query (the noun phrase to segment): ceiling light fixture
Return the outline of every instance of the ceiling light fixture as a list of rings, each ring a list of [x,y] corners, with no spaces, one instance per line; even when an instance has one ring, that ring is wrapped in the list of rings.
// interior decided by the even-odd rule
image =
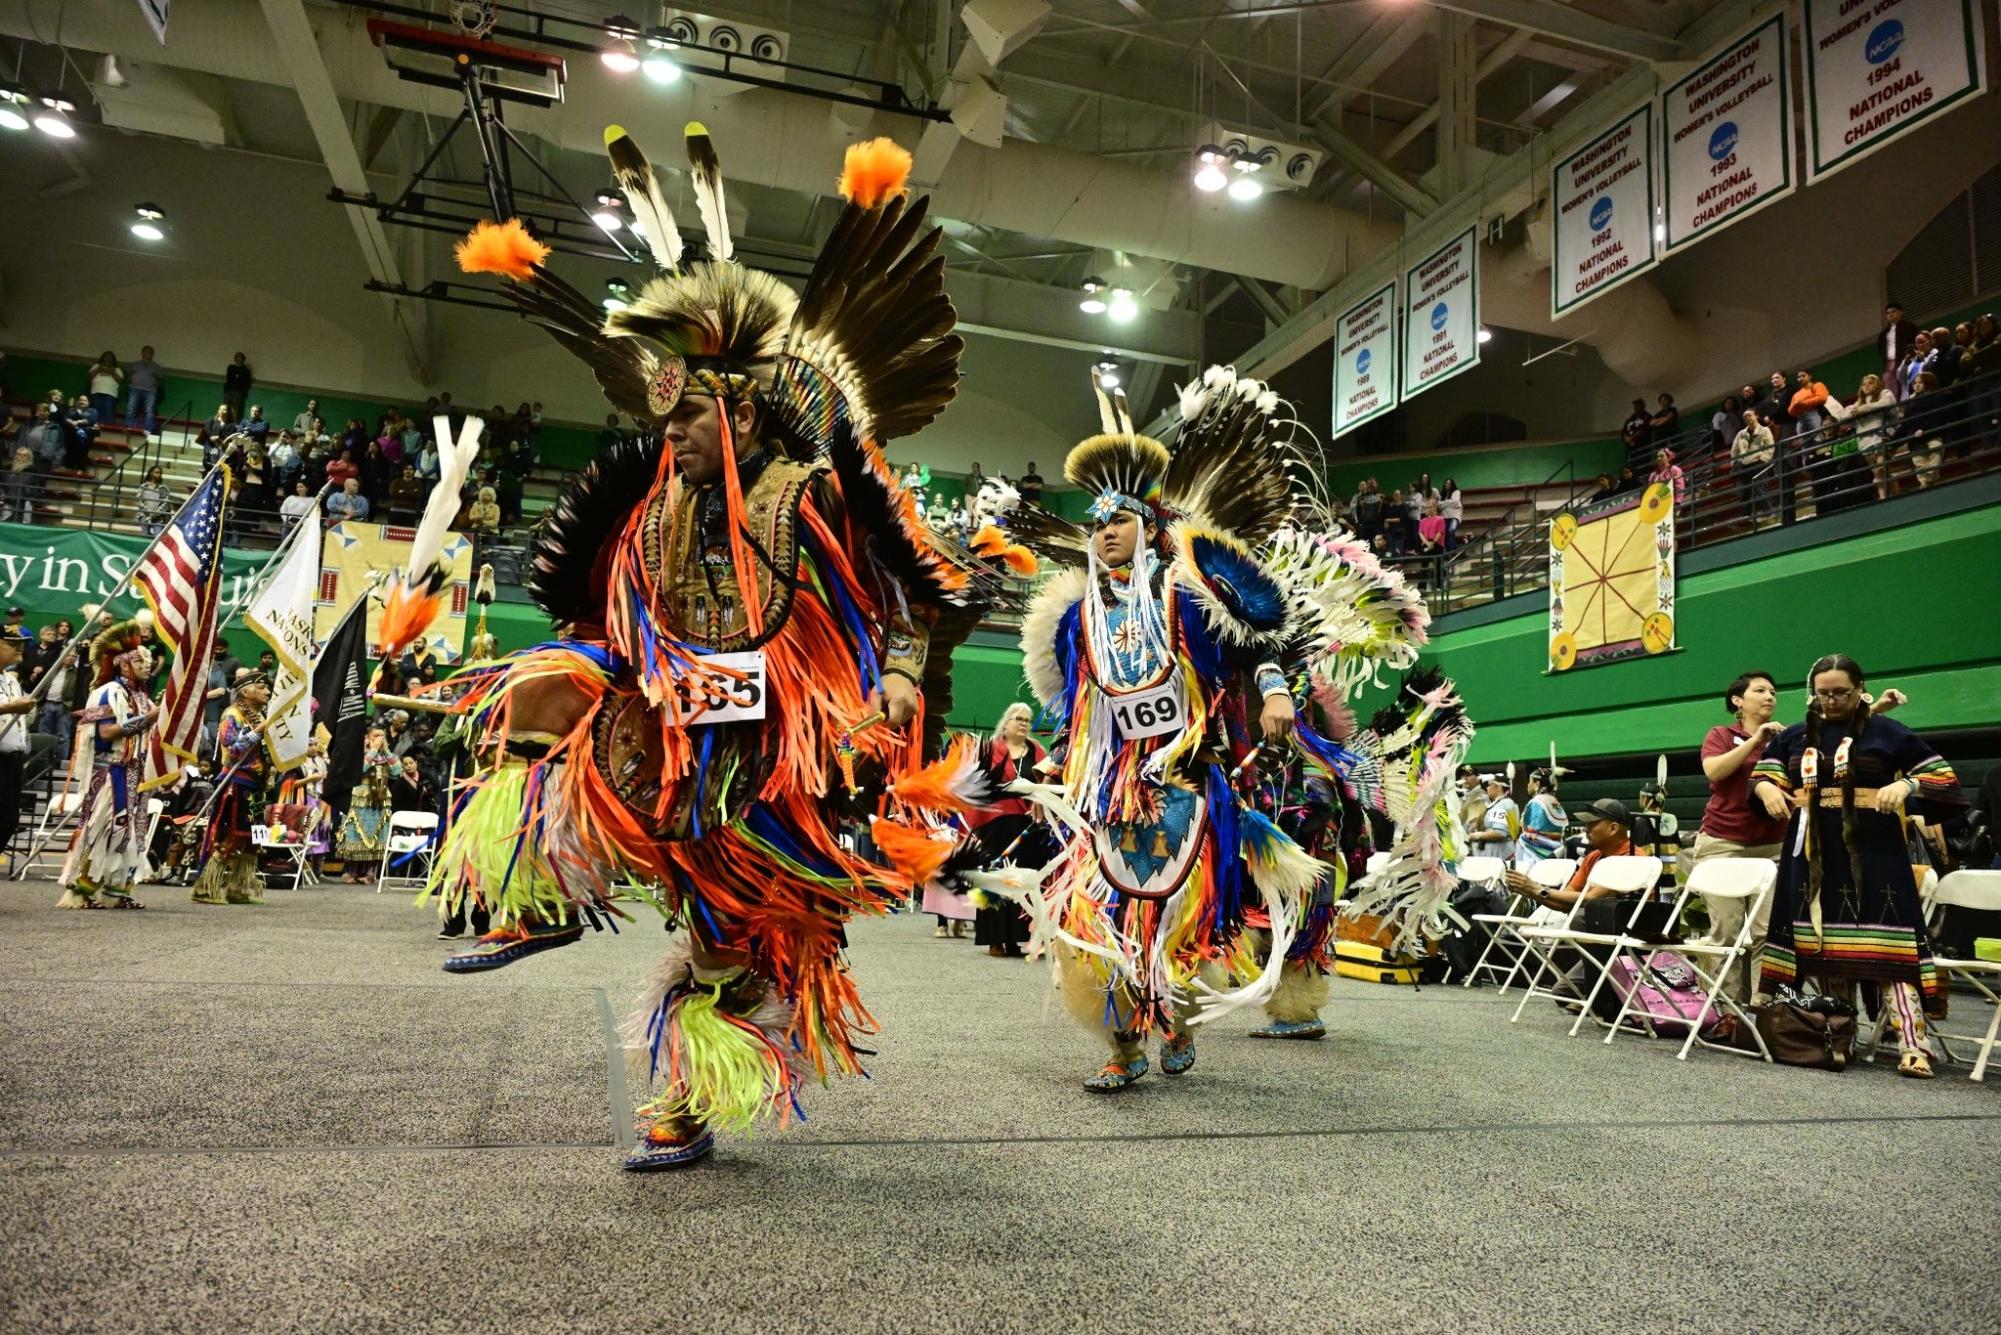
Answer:
[[[166,215],[158,206],[150,203],[141,203],[134,207],[138,219],[129,225],[130,232],[136,237],[149,242],[157,242],[164,239],[165,233],[160,224]]]
[[[615,189],[607,188],[598,191],[595,197],[597,207],[590,215],[594,224],[607,233],[616,232],[623,224],[620,211],[625,202],[622,194]]]
[[[632,42],[617,38],[601,49],[600,58],[605,67],[618,74],[629,74],[641,68],[641,62]]]
[[[603,308],[610,314],[626,309],[630,292],[630,286],[624,281],[615,279],[607,281],[607,295],[602,301]]]
[[[1110,319],[1119,323],[1127,323],[1136,318],[1139,312],[1139,306],[1130,290],[1122,286],[1111,289],[1109,301],[1106,310]]]
[[[644,74],[652,82],[663,85],[675,83],[681,78],[682,68],[671,53],[679,46],[664,27],[649,30],[646,39],[648,50],[641,67]]]
[[[1197,153],[1198,166],[1192,181],[1198,189],[1206,193],[1211,193],[1224,189],[1228,182],[1224,167],[1228,160],[1227,152],[1213,145],[1204,145]]]
[[[1087,314],[1096,315],[1105,313],[1108,308],[1107,302],[1103,295],[1106,289],[1106,283],[1101,278],[1094,276],[1085,279],[1082,285],[1084,296],[1079,304],[1080,310]]]
[[[14,84],[0,84],[0,128],[12,131],[24,131],[30,128],[31,123],[23,108],[34,100],[22,89]]]
[[[1254,176],[1241,176],[1228,183],[1227,190],[1229,197],[1240,202],[1247,202],[1258,199],[1264,192],[1264,186]]]
[[[60,95],[44,95],[40,100],[44,108],[33,117],[34,127],[53,138],[68,140],[75,137],[76,131],[67,116],[76,110],[75,105]]]
[[[1098,361],[1094,367],[1099,388],[1108,391],[1117,389],[1121,383],[1121,379],[1116,362],[1107,359]]]

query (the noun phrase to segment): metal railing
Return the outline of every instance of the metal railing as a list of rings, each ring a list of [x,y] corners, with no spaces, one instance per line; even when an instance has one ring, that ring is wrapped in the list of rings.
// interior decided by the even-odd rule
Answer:
[[[1683,551],[1770,528],[1809,522],[1897,495],[2001,469],[2001,373],[1990,373],[1929,394],[1774,439],[1771,462],[1749,469],[1731,459],[1731,441],[1715,447],[1713,431],[1705,425],[1660,443],[1674,450],[1683,479],[1677,507],[1677,549]],[[1392,557],[1388,562],[1422,585],[1435,616],[1548,587],[1547,513],[1539,510],[1521,523],[1512,520],[1532,499],[1514,505],[1493,525],[1447,554]],[[1591,498],[1573,489],[1566,506]]]

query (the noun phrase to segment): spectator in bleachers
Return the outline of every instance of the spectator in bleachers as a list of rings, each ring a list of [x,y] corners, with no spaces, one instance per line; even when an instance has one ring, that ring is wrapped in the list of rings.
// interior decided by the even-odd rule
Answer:
[[[125,375],[112,351],[104,351],[90,370],[88,377],[88,401],[99,423],[110,423],[115,418],[118,398],[124,383]]]
[[[1464,516],[1464,501],[1462,493],[1455,479],[1447,477],[1440,492],[1439,514],[1444,518],[1446,527],[1444,548],[1448,553],[1456,548],[1459,530]]]
[[[1389,551],[1393,556],[1402,557],[1413,543],[1412,525],[1409,518],[1407,502],[1401,489],[1394,489],[1383,505],[1380,517],[1382,532],[1387,541]]]
[[[1801,369],[1796,373],[1794,391],[1787,407],[1796,431],[1803,433],[1818,432],[1826,420],[1825,405],[1829,397],[1828,387],[1822,382],[1817,381],[1809,370]]]
[[[57,466],[61,460],[66,442],[66,437],[60,418],[47,402],[36,403],[30,424],[22,433],[22,440],[35,454],[39,471],[46,472]]]
[[[1928,331],[1921,330],[1914,336],[1910,351],[1898,366],[1891,388],[1901,402],[1907,400],[1916,392],[1915,377],[1924,370],[1924,363],[1930,351],[1930,336]]]
[[[1428,472],[1423,472],[1407,491],[1407,502],[1414,529],[1427,512],[1427,505],[1443,501]]]
[[[599,453],[604,453],[619,443],[624,436],[619,427],[619,420],[616,412],[606,415],[604,428],[598,433],[596,442]]]
[[[1897,370],[1909,354],[1913,343],[1919,332],[1915,324],[1906,318],[1900,301],[1892,300],[1886,303],[1883,318],[1883,327],[1878,339],[1883,381],[1894,390],[1898,380]]]
[[[287,530],[294,525],[314,508],[313,496],[303,480],[294,483],[291,493],[285,499],[279,509]]]
[[[1774,371],[1769,378],[1766,391],[1757,405],[1758,412],[1770,425],[1776,439],[1784,440],[1792,435],[1794,430],[1790,407],[1795,390],[1790,386],[1784,372]]]
[[[15,444],[7,454],[7,467],[0,474],[0,521],[30,524],[35,522],[34,508],[39,492],[39,482],[35,470],[37,460],[32,450],[26,444]]]
[[[366,520],[370,512],[369,502],[361,492],[359,480],[351,475],[341,485],[341,490],[329,496],[325,504],[325,510],[329,523],[337,523],[350,519],[358,521]]]
[[[281,431],[266,451],[267,462],[271,470],[274,486],[279,493],[289,495],[293,485],[298,480],[301,469],[301,458],[291,430]]]
[[[1711,422],[1712,432],[1711,446],[1713,450],[1728,450],[1743,427],[1743,400],[1737,395],[1725,395],[1720,407],[1712,416]]]
[[[80,471],[88,469],[91,451],[96,441],[98,418],[86,395],[77,395],[63,418],[64,442],[64,466],[71,470]]]
[[[1657,396],[1657,406],[1650,418],[1650,440],[1662,440],[1672,437],[1678,431],[1679,412],[1674,403],[1672,394],[1662,393]]]
[[[1741,415],[1742,424],[1731,444],[1731,470],[1736,479],[1742,511],[1748,523],[1755,529],[1768,516],[1771,508],[1767,490],[1776,449],[1774,434],[1755,409],[1745,409]]]
[[[157,411],[165,373],[154,360],[154,350],[151,345],[142,346],[140,358],[125,366],[127,396],[126,425],[142,427],[148,434],[157,432],[159,425]]]
[[[150,537],[158,534],[173,512],[174,504],[172,493],[165,481],[162,466],[156,464],[149,468],[136,494],[136,518],[143,531]]]
[[[277,508],[277,495],[265,453],[254,441],[245,446],[242,471],[239,475],[239,490],[236,505],[246,514],[267,517]],[[268,518],[259,518],[260,526],[268,525]]]
[[[1924,360],[1923,370],[1934,375],[1937,388],[1949,390],[1956,384],[1960,376],[1963,353],[1956,343],[1953,329],[1940,325],[1931,331],[1929,337],[1930,348]]]
[[[359,480],[362,471],[356,463],[351,449],[341,448],[336,456],[327,463],[324,469],[325,481],[340,489],[344,489],[347,482]]]
[[[1350,504],[1350,509],[1356,534],[1363,542],[1373,544],[1373,540],[1383,532],[1384,499],[1379,490],[1377,480],[1372,477],[1362,481]]]
[[[1950,393],[1942,387],[1931,371],[1920,371],[1914,380],[1910,399],[1904,404],[1902,424],[1903,437],[1908,447],[1919,489],[1928,488],[1936,482],[1942,465],[1945,432],[1952,416],[1953,402]]]
[[[1831,395],[1824,406],[1832,421],[1849,423],[1853,433],[1830,446],[1830,456],[1837,460],[1855,460],[1854,466],[1839,465],[1842,476],[1843,500],[1852,505],[1863,497],[1848,494],[1872,485],[1877,499],[1886,499],[1889,494],[1888,452],[1885,446],[1891,414],[1896,402],[1876,373],[1865,375],[1851,401],[1846,405]]]
[[[477,533],[489,536],[497,534],[501,528],[502,517],[495,489],[491,486],[482,486],[479,490],[477,499],[468,512],[467,518],[469,526]]]
[[[1618,493],[1619,487],[1610,474],[1600,473],[1595,480],[1593,487],[1586,500],[1594,502],[1607,499]]]
[[[244,353],[240,352],[233,355],[231,364],[224,369],[224,400],[230,407],[235,419],[242,419],[253,382],[252,370]]]
[[[1666,484],[1671,485],[1676,505],[1680,506],[1685,503],[1687,495],[1687,482],[1683,471],[1675,462],[1674,451],[1664,447],[1655,452],[1653,469],[1648,478],[1649,485]]]
[[[362,493],[369,499],[372,509],[379,512],[386,507],[390,484],[395,474],[384,455],[380,440],[370,440],[357,460]]]
[[[211,467],[224,448],[224,443],[236,430],[237,414],[227,403],[218,406],[211,418],[199,430],[198,441],[202,449],[203,468],[205,472]]]
[[[1613,495],[1642,490],[1645,481],[1640,477],[1633,464],[1627,463],[1621,467]]]
[[[1637,398],[1632,401],[1632,412],[1623,424],[1621,434],[1625,446],[1627,460],[1637,468],[1648,456],[1648,448],[1652,427],[1652,415],[1647,409],[1644,399]]]
[[[1997,440],[1997,428],[2001,425],[2001,378],[2001,332],[1993,313],[1983,313],[1972,325],[1970,338],[1961,361],[1961,374],[1972,386],[1968,407],[1972,418],[1969,435],[1991,443]]]
[[[420,421],[413,416],[404,415],[400,421],[403,458],[407,461],[415,461],[431,438],[431,427],[429,423]]]
[[[251,405],[248,416],[241,426],[241,430],[251,437],[252,441],[261,447],[267,442],[271,428],[270,422],[266,419],[261,405]]]
[[[1046,481],[1039,473],[1035,461],[1029,461],[1026,470],[1016,484],[1022,500],[1040,504]]]
[[[389,524],[414,524],[423,506],[427,488],[418,476],[414,465],[404,464],[397,479],[391,483],[387,509]]]
[[[390,467],[390,477],[393,484],[406,460],[402,431],[403,420],[401,414],[392,410],[376,443],[384,459]]]
[[[418,476],[428,485],[436,482],[440,474],[440,460],[436,440],[427,436],[417,457],[416,465]]]
[[[319,419],[319,402],[317,398],[308,398],[304,408],[295,418],[291,428],[296,434],[304,436],[313,431]]]

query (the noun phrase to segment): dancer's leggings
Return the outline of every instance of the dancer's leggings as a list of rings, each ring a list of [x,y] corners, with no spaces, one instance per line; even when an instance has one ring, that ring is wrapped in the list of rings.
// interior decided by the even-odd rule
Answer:
[[[1923,1050],[1927,1047],[1923,1008],[1917,987],[1907,982],[1895,982],[1883,985],[1883,1004],[1889,1008],[1892,1021],[1897,1031],[1900,1050]]]

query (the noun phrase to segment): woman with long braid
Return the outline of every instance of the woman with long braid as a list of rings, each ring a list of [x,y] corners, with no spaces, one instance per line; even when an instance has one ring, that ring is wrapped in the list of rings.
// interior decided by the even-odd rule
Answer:
[[[1880,990],[1880,1004],[1891,1008],[1900,1047],[1899,1074],[1918,1079],[1932,1076],[1923,1016],[1944,1014],[1946,983],[1935,968],[1904,832],[1904,817],[1912,809],[1937,822],[1968,804],[1954,772],[1929,743],[1900,723],[1871,713],[1860,666],[1845,654],[1817,659],[1808,673],[1809,699],[1805,722],[1790,726],[1767,748],[1753,771],[1751,799],[1774,818],[1789,821],[1761,973],[1760,993],[1814,979],[1823,991],[1846,995],[1856,982]]]

